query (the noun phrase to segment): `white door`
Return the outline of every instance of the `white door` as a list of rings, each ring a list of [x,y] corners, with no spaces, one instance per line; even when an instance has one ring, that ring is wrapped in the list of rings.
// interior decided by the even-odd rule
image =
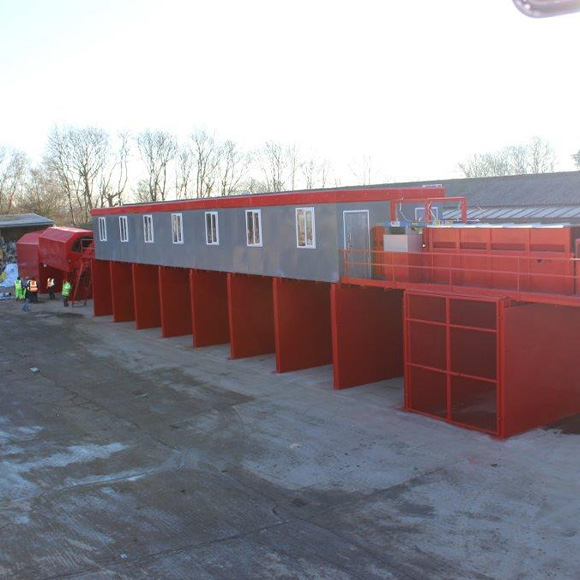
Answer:
[[[349,277],[360,278],[366,278],[370,277],[371,265],[369,211],[366,210],[343,211],[345,260],[346,260],[345,269]]]

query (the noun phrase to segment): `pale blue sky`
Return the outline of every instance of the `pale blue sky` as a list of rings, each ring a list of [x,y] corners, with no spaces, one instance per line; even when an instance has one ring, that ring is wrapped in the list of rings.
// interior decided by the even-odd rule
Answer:
[[[377,178],[440,178],[456,176],[456,163],[469,154],[525,141],[538,133],[556,144],[562,170],[572,168],[570,154],[580,148],[580,15],[535,21],[520,15],[509,0],[476,0],[286,1],[75,0],[0,0],[0,143],[22,148],[34,158],[40,157],[48,130],[56,123],[100,126],[110,131],[164,128],[183,137],[195,127],[204,127],[252,148],[267,139],[295,142],[306,152],[316,150],[344,168],[356,156],[371,155],[381,170]]]

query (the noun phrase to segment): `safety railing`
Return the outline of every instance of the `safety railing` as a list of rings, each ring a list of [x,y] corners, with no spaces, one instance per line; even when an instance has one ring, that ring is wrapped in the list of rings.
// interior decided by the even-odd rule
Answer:
[[[508,250],[483,253],[469,251],[451,252],[391,252],[379,250],[350,249],[341,251],[342,277],[348,279],[383,281],[385,285],[424,284],[432,284],[448,286],[464,286],[523,292],[536,292],[569,296],[576,296],[580,294],[580,259],[570,256],[564,257],[554,252],[534,252],[523,255]]]

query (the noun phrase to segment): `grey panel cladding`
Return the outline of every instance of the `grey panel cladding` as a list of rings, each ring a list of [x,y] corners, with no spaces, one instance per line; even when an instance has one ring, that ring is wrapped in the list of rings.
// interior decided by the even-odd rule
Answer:
[[[382,202],[339,204],[325,204],[301,206],[272,206],[260,208],[262,219],[262,247],[247,247],[245,208],[216,208],[219,221],[219,245],[206,245],[205,216],[206,210],[183,211],[183,244],[173,244],[171,232],[171,212],[153,212],[154,243],[144,243],[143,214],[114,214],[105,216],[107,223],[107,242],[102,242],[95,236],[95,249],[97,259],[210,270],[332,282],[338,280],[340,268],[339,249],[343,247],[343,224],[342,209],[370,209],[370,224],[382,223],[388,214],[388,203]],[[296,207],[314,207],[315,215],[316,248],[298,248],[296,240]],[[129,242],[120,242],[119,215],[127,215]],[[95,232],[99,231],[95,217]]]

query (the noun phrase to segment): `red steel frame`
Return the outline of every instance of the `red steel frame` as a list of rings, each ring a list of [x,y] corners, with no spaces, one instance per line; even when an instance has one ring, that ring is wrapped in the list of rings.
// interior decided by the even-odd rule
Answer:
[[[229,325],[227,279],[227,273],[214,271],[197,270],[191,269],[190,274],[190,289],[193,335],[193,343],[195,347],[201,347],[229,343]]]
[[[94,316],[104,316],[113,314],[111,283],[111,267],[109,261],[93,260],[91,265],[92,269],[93,310]]]
[[[159,298],[162,335],[165,338],[188,335],[192,333],[191,308],[191,300],[189,286],[189,270],[182,268],[160,266],[158,270]]]
[[[277,372],[287,372],[330,364],[332,360],[331,316],[330,307],[330,283],[273,278],[273,293],[276,361]]]
[[[457,196],[448,196],[450,197],[440,196],[442,197],[415,198],[392,200],[390,202],[390,217],[391,221],[397,221],[397,205],[401,204],[410,203],[416,204],[423,203],[425,208],[425,223],[428,224],[432,222],[431,215],[431,211],[432,205],[438,203],[459,202],[460,206],[461,221],[465,223],[467,220],[467,203],[465,197]]]
[[[405,292],[405,409],[446,421],[455,425],[488,433],[503,438],[550,423],[580,412],[580,321],[580,309],[541,304],[517,303],[501,297],[458,296],[446,293]]]
[[[132,263],[116,262],[110,261],[110,270],[111,288],[113,317],[115,322],[127,322],[135,320],[133,293]]]
[[[340,284],[331,284],[331,312],[333,355],[333,383],[335,389],[343,389],[401,376],[403,372],[402,294],[396,291],[387,291],[377,288],[365,288]]]
[[[231,358],[235,359],[255,356],[275,352],[272,278],[252,275],[229,273],[228,278],[228,304]]]
[[[503,325],[505,301],[500,298],[455,296],[457,295],[405,292],[404,305],[405,331],[405,365],[404,369],[405,387],[404,405],[405,409],[449,422],[459,426],[489,433],[498,436],[505,436],[503,427],[504,415],[504,350],[503,345],[504,329]],[[496,418],[494,427],[490,428],[480,424],[464,422],[454,418],[454,405],[453,384],[455,380],[476,383],[487,383],[495,387],[495,410]],[[466,338],[470,333],[481,338],[477,340],[482,344],[481,337],[487,335],[495,341],[495,362],[493,376],[489,376],[489,372],[468,373],[457,370],[459,355],[462,347],[461,342],[452,340],[455,330],[464,333],[463,341],[470,343]],[[488,323],[478,324],[458,324],[452,320],[452,304],[463,302],[466,306],[486,304],[494,308],[494,327]],[[415,390],[429,390],[429,374],[432,379],[436,376],[445,378],[445,413],[428,412],[424,409],[434,397],[434,392],[423,394],[423,409],[417,403],[421,396],[415,396]],[[431,340],[422,339],[424,344],[414,342],[414,335],[420,327],[416,325],[425,325],[430,328],[431,335],[426,334]],[[413,314],[410,301],[419,299],[425,300],[421,315]],[[475,350],[471,353],[473,360],[467,364],[478,367],[477,357],[484,358],[491,354]],[[443,314],[433,305],[429,305],[429,300],[444,304]],[[414,375],[423,374],[421,385],[417,385]],[[429,360],[429,365],[417,360]]]
[[[132,268],[135,318],[137,330],[141,329],[156,328],[161,326],[158,266],[146,265],[133,263]]]

